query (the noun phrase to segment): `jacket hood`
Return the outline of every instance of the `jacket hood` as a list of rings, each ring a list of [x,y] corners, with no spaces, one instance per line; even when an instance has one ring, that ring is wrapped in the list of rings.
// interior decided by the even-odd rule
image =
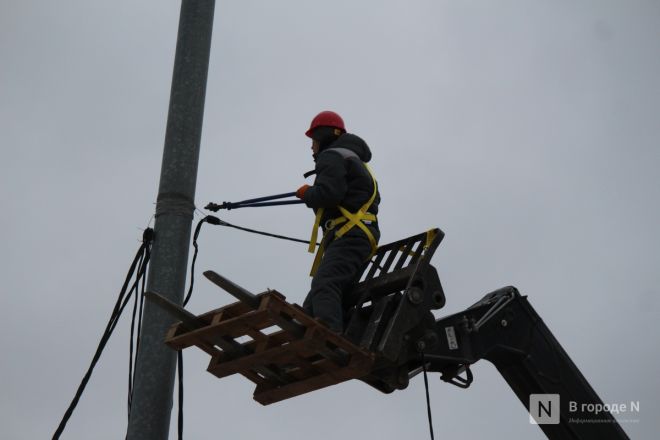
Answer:
[[[350,133],[344,133],[327,148],[345,148],[350,150],[357,154],[360,159],[364,162],[369,162],[372,157],[370,149],[366,142],[358,136]]]

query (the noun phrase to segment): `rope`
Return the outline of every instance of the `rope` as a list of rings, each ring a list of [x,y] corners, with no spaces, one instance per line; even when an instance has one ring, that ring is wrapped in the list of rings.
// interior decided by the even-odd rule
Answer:
[[[53,440],[59,439],[75,409],[82,395],[96,365],[108,341],[114,330],[123,310],[128,303],[133,291],[137,291],[137,287],[146,270],[149,259],[149,254],[148,250],[153,239],[153,229],[147,228],[144,232],[143,237],[143,241],[132,262],[116,302],[114,308],[89,367],[79,385],[75,395],[64,415],[53,436]],[[129,284],[133,278],[136,268],[138,268],[136,279],[131,286],[128,297],[126,294]]]
[[[425,388],[427,408],[427,412],[430,432],[431,440],[434,440],[434,435],[432,417],[430,400],[428,380],[427,375],[426,362],[423,349],[421,354],[423,373]]]

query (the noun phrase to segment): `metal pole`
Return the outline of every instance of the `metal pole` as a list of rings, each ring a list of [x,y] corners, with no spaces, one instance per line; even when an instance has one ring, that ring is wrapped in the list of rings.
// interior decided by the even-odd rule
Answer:
[[[182,0],[165,141],[156,211],[155,233],[147,286],[147,290],[159,293],[174,303],[181,304],[185,287],[186,271],[194,207],[194,201],[210,50],[215,0]],[[164,345],[163,340],[166,332],[173,320],[169,315],[147,300],[144,311],[131,410],[127,433],[127,440],[164,440],[168,439],[176,362],[176,353]]]

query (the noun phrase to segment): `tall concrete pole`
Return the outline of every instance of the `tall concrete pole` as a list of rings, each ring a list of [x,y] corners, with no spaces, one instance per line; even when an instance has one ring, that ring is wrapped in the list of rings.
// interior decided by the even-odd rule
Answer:
[[[164,149],[156,209],[155,233],[147,285],[147,289],[159,293],[177,304],[182,303],[185,288],[186,272],[194,207],[194,200],[210,50],[215,0],[182,0]],[[132,404],[127,434],[127,440],[167,440],[172,407],[174,378],[176,366],[176,353],[163,344],[165,333],[174,320],[148,300],[145,305],[134,385]]]

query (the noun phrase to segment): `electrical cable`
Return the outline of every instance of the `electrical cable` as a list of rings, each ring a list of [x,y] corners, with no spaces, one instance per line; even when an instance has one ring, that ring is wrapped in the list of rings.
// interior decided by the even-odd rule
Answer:
[[[225,221],[213,216],[207,216],[208,222],[212,224],[229,227],[248,232],[266,236],[301,243],[308,244],[311,243],[307,240],[300,239],[266,232],[243,227],[231,224]],[[321,245],[318,242],[317,245]]]
[[[134,358],[133,354],[134,350],[134,342],[135,318],[137,313],[139,300],[138,295],[134,295],[134,301],[132,315],[131,325],[130,329],[129,348],[129,363],[128,388],[127,411],[127,415],[130,419],[130,413],[132,400],[133,380],[134,366],[133,362]],[[142,266],[144,259],[144,254],[143,254],[140,261],[139,266]]]
[[[178,440],[183,440],[183,432],[184,418],[183,409],[184,397],[183,374],[183,354],[180,349],[177,353],[177,357],[178,387],[178,427],[177,425],[178,433]]]
[[[132,315],[129,350],[129,368],[127,410],[130,419],[135,373],[139,349],[147,269],[150,258],[150,252],[153,239],[153,229],[148,228],[144,231],[142,243],[131,264],[110,317],[91,362],[73,398],[53,436],[53,440],[59,439],[75,409],[91,377],[93,371],[125,308],[135,293]],[[191,297],[194,285],[194,270],[199,248],[197,241],[203,223],[207,223],[229,227],[248,232],[270,237],[307,244],[309,241],[247,228],[231,224],[213,216],[207,215],[198,222],[193,237],[194,252],[191,265],[190,284],[183,305],[187,304]],[[178,435],[179,440],[183,439],[183,356],[179,351],[178,358],[179,398]],[[297,201],[276,202],[265,203],[260,200],[278,198],[283,195],[251,200],[255,206],[270,206],[284,204],[301,203]],[[134,275],[135,279],[131,285]],[[136,316],[138,321],[136,326]]]
[[[426,361],[423,349],[421,351],[421,356],[425,389],[426,394],[427,412],[430,432],[431,440],[434,440],[434,435],[432,417],[430,400],[429,389],[427,374]]]
[[[199,249],[197,241],[201,230],[202,225],[206,222],[213,224],[220,224],[214,221],[216,220],[220,220],[212,216],[206,216],[197,223],[193,236],[193,244],[194,250],[190,272],[190,282],[188,291],[183,303],[183,307],[185,307],[189,301],[193,292],[194,282],[194,269]],[[177,354],[178,397],[178,439],[183,440],[183,425],[184,421],[183,410],[184,401],[183,368],[183,355],[180,349]]]
[[[201,229],[202,225],[206,222],[210,223],[214,220],[209,221],[209,217],[216,219],[212,216],[206,216],[197,223],[193,236],[193,242],[192,242],[194,249],[190,272],[190,283],[188,291],[183,303],[184,308],[189,301],[191,297],[193,289],[194,283],[194,270],[197,257],[199,250],[197,240],[199,236]]]
[[[193,236],[193,243],[194,251],[191,264],[189,289],[183,302],[184,308],[189,301],[193,292],[194,282],[194,269],[199,249],[197,241],[203,224],[206,223],[216,225],[229,227],[248,232],[270,237],[307,244],[309,245],[310,241],[270,233],[243,227],[231,224],[211,215],[206,215],[196,225]],[[184,420],[183,411],[184,399],[183,356],[180,350],[177,357],[178,399],[178,439],[183,440],[183,426]],[[274,202],[278,204],[283,202]],[[265,204],[258,206],[266,206]]]
[[[187,294],[183,302],[183,307],[185,307],[191,298],[194,286],[194,271],[199,249],[197,241],[203,224],[206,223],[217,225],[230,227],[244,231],[280,239],[309,244],[309,241],[294,238],[251,229],[231,224],[211,215],[207,215],[197,222],[193,235],[193,243],[194,250],[190,272],[190,282]],[[177,357],[178,399],[178,439],[183,440],[183,426],[184,420],[183,411],[184,399],[183,356],[180,350]]]
[[[270,233],[243,227],[231,224],[211,215],[206,215],[196,225],[193,235],[193,243],[194,250],[190,272],[190,282],[188,290],[183,302],[183,307],[185,307],[191,298],[194,286],[194,271],[199,249],[197,240],[203,224],[207,223],[215,225],[230,227],[240,230],[265,236],[307,244],[310,241]],[[180,350],[177,355],[178,402],[178,439],[183,440],[183,434],[184,416],[183,412],[184,400],[183,354]],[[271,196],[259,199],[254,199],[249,202],[257,202],[256,206],[270,206],[278,204],[289,204],[298,202],[278,202],[264,203],[260,200],[276,198],[283,196],[289,196],[290,194],[285,195]],[[244,206],[249,208],[249,205]],[[239,202],[242,203],[249,201]]]
[[[115,327],[124,308],[130,299],[130,295],[126,296],[127,289],[135,273],[136,268],[138,268],[135,281],[131,286],[130,292],[134,291],[139,283],[146,269],[149,258],[149,249],[153,240],[153,229],[147,228],[143,234],[143,240],[131,264],[124,282],[121,289],[109,320],[103,333],[101,339],[90,364],[75,394],[53,436],[53,440],[59,439],[75,409],[82,395],[96,365]]]
[[[136,307],[138,300],[138,294],[136,290],[135,301],[132,317],[130,335],[129,366],[129,382],[128,405],[128,416],[130,419],[130,413],[132,402],[134,381],[137,365],[137,360],[139,352],[142,320],[144,302],[146,287],[146,263],[145,266],[138,271],[141,273],[141,288],[139,291],[139,308],[137,312],[137,319],[138,317],[137,327],[135,326],[136,312]],[[150,247],[145,248],[145,261],[148,262],[150,258]],[[135,353],[133,353],[133,341],[136,341],[135,346]],[[137,334],[135,337],[135,328],[137,328]]]

